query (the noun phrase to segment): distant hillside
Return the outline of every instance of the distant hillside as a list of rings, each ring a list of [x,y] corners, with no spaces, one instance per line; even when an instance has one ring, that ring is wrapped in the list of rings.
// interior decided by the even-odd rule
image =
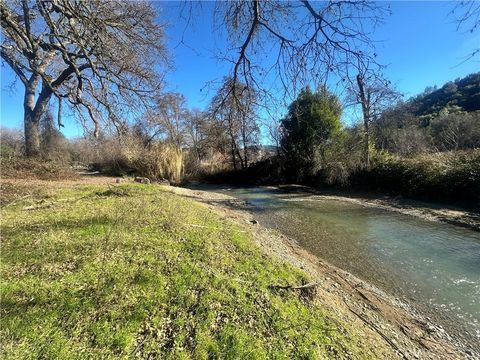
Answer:
[[[438,89],[434,88],[427,89],[424,93],[419,95],[412,99],[412,103],[415,109],[415,115],[419,116],[426,115],[431,115],[435,116],[444,112],[456,112],[460,111],[471,112],[480,110],[480,72],[465,76],[467,77],[449,82]]]

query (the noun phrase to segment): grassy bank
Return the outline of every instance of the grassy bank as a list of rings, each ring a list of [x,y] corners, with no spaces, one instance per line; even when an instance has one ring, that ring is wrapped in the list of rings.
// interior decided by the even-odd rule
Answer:
[[[418,155],[414,157],[406,158],[394,156],[379,156],[369,170],[362,170],[352,174],[348,183],[354,188],[370,191],[384,192],[394,195],[401,195],[410,198],[458,205],[480,210],[480,150],[472,150],[470,151],[463,151]]]
[[[28,197],[22,197],[19,189],[15,195],[17,201],[11,201],[2,208],[1,315],[1,335],[2,359],[32,358],[213,358],[257,359],[266,358],[371,358],[367,344],[362,345],[350,329],[320,308],[312,293],[270,288],[270,284],[299,284],[309,281],[305,274],[262,253],[247,230],[221,218],[195,202],[178,196],[159,186],[127,184],[110,189],[92,185],[59,185],[37,192],[30,187]]]

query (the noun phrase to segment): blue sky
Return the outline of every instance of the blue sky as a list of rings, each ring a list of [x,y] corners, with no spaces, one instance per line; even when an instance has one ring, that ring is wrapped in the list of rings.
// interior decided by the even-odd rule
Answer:
[[[408,97],[423,91],[428,86],[436,85],[440,86],[444,83],[480,70],[480,63],[477,59],[462,63],[464,57],[475,48],[480,48],[480,30],[475,34],[456,31],[456,26],[448,15],[454,3],[450,1],[435,2],[431,1],[414,2],[404,1],[389,2],[392,13],[376,31],[375,38],[379,41],[377,47],[380,63],[389,64],[386,73],[392,82]],[[167,76],[167,90],[182,92],[186,96],[190,107],[205,108],[210,94],[204,88],[207,82],[220,78],[228,73],[229,65],[217,61],[214,57],[215,50],[225,47],[225,40],[221,33],[212,32],[212,3],[204,3],[201,10],[195,13],[194,24],[186,28],[184,20],[179,19],[178,4],[167,2],[157,2],[162,11],[161,20],[167,24],[168,45],[175,63],[175,70]],[[1,126],[21,128],[22,124],[22,99],[23,91],[21,83],[17,84],[13,91],[9,86],[13,79],[11,71],[6,67],[1,68]],[[72,118],[67,118],[64,133],[68,136],[77,136],[82,134],[82,127]],[[180,43],[183,36],[184,43]]]

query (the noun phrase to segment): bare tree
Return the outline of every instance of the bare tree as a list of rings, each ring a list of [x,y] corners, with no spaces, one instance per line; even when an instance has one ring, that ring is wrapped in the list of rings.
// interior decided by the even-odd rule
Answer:
[[[235,84],[233,78],[227,77],[212,100],[210,107],[211,116],[217,119],[223,126],[228,136],[230,144],[230,150],[233,168],[237,170],[237,159],[240,163],[240,168],[246,168],[249,164],[249,154],[253,146],[257,144],[259,129],[256,119],[256,110],[255,91],[244,84],[237,81]]]
[[[480,147],[480,129],[479,125],[480,121],[480,113],[474,112],[469,113],[457,112],[458,113],[453,113],[442,115],[432,120],[430,129],[432,136],[433,145],[440,151],[454,151],[476,148]]]
[[[377,64],[371,66],[369,62],[363,63],[359,62],[356,67],[357,74],[354,78],[350,77],[346,78],[349,97],[353,105],[360,105],[362,110],[364,138],[364,163],[367,168],[370,166],[370,158],[371,134],[370,125],[373,121],[377,120],[381,113],[400,99],[401,94],[393,88],[391,82],[385,78]]]
[[[153,121],[159,126],[159,131],[163,131],[166,136],[166,140],[175,145],[180,151],[185,143],[186,121],[187,114],[186,99],[181,93],[168,93],[158,97],[157,100],[155,113]]]
[[[186,130],[186,134],[188,141],[190,149],[192,150],[195,157],[196,161],[200,162],[205,156],[207,144],[206,143],[209,133],[209,124],[207,122],[208,115],[200,110],[195,109],[188,112],[187,115]]]
[[[84,1],[57,0],[53,1],[31,0],[6,0],[0,2],[2,34],[1,56],[24,86],[24,125],[27,157],[39,154],[39,120],[53,96],[64,100],[77,111],[85,125],[87,119],[93,120],[95,136],[99,133],[101,120],[107,119],[116,126],[122,125],[122,114],[144,104],[149,95],[159,89],[161,82],[156,71],[158,63],[167,64],[162,27],[157,23],[155,6],[146,2],[113,0],[109,1],[95,0]]]
[[[383,111],[380,116],[376,117],[371,124],[375,137],[373,140],[376,147],[382,150],[404,154],[414,151],[423,152],[427,147],[427,142],[424,129],[419,126],[419,120],[415,115],[418,110],[418,105],[411,101],[402,102],[401,100]]]
[[[277,118],[269,117],[261,122],[264,128],[266,129],[268,138],[269,138],[272,144],[275,148],[275,155],[280,156],[281,143],[282,135],[283,137],[281,122],[276,119]]]
[[[272,95],[271,82],[279,80],[282,89],[291,95],[311,81],[319,85],[325,82],[331,72],[343,77],[351,65],[366,61],[375,62],[374,48],[367,28],[372,29],[383,17],[388,12],[386,8],[370,1],[327,1],[323,2],[297,1],[273,1],[251,0],[250,1],[216,2],[216,20],[227,29],[228,38],[233,51],[220,56],[232,63],[232,84],[240,81],[248,87],[256,89],[257,94],[266,97]],[[226,95],[235,94],[233,87]]]

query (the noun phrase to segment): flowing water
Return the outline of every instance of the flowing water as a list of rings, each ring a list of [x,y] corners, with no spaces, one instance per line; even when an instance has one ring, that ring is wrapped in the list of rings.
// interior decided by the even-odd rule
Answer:
[[[263,226],[274,228],[297,241],[301,246],[321,258],[405,300],[446,328],[450,332],[477,348],[480,343],[480,233],[466,228],[424,220],[394,212],[367,207],[344,201],[320,199],[305,193],[287,193],[274,188],[253,188],[231,189],[214,189],[248,202],[256,217]]]

